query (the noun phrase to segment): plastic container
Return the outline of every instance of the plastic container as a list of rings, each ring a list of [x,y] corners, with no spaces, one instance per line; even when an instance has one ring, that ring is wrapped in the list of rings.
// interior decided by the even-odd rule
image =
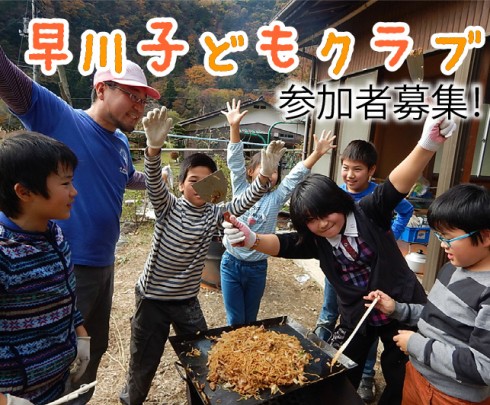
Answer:
[[[428,244],[429,240],[430,232],[430,227],[406,227],[400,237],[401,240],[411,243]]]
[[[413,252],[409,253],[405,256],[405,258],[409,267],[413,272],[418,273],[423,273],[425,269],[426,260],[426,256],[421,249],[417,252]]]

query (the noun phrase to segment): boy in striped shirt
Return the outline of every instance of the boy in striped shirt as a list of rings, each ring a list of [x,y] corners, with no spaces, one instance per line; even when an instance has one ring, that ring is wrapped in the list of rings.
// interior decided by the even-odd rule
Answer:
[[[460,184],[446,191],[431,204],[428,211],[428,220],[447,255],[448,261],[439,271],[437,279],[428,296],[427,305],[398,303],[388,295],[379,290],[370,293],[365,298],[369,300],[381,297],[375,307],[392,318],[418,326],[418,332],[402,330],[394,338],[398,348],[409,355],[404,385],[402,405],[433,404],[490,404],[490,191],[474,184]]]
[[[159,364],[172,325],[176,334],[190,334],[206,330],[207,326],[197,297],[205,258],[213,236],[222,225],[224,212],[228,211],[235,215],[240,215],[250,208],[268,191],[271,178],[285,150],[281,141],[272,142],[262,156],[262,172],[246,191],[229,202],[216,205],[205,202],[191,186],[217,170],[215,162],[205,154],[195,153],[185,158],[181,165],[178,185],[183,196],[177,198],[166,188],[161,175],[161,150],[172,123],[164,107],[149,112],[143,121],[147,143],[145,154],[145,171],[148,194],[155,211],[156,219],[151,250],[142,273],[136,283],[136,310],[131,322],[130,361],[127,382],[120,395],[121,402],[130,405],[139,405],[144,402]]]

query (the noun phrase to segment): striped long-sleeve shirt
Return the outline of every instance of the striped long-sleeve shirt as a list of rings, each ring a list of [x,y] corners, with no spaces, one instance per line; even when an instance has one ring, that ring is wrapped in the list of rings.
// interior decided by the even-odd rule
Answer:
[[[162,180],[160,167],[161,159],[159,155],[154,157],[145,156],[145,174],[147,178],[147,184],[148,194],[155,211],[156,219],[151,249],[143,271],[137,282],[138,287],[142,295],[147,298],[162,300],[181,300],[196,297],[199,291],[201,277],[205,259],[213,236],[222,225],[223,213],[227,211],[238,216],[247,210],[267,192],[268,187],[261,185],[258,178],[242,195],[233,198],[231,202],[215,205],[207,203],[200,207],[193,206],[183,197],[176,197],[168,191]]]
[[[0,212],[0,392],[9,393],[26,398],[37,404],[44,404],[52,401],[61,396],[70,366],[76,356],[77,344],[75,329],[83,322],[80,312],[76,309],[75,286],[75,278],[71,264],[69,247],[59,227],[50,221],[48,231],[44,233],[25,232]]]
[[[490,397],[490,271],[470,271],[447,263],[440,271],[437,279],[428,296],[428,301],[426,305],[407,304],[397,303],[393,317],[402,321],[410,321],[418,326],[418,333],[413,334],[408,341],[408,350],[412,364],[428,381],[441,391],[451,396],[473,402],[480,402]]]

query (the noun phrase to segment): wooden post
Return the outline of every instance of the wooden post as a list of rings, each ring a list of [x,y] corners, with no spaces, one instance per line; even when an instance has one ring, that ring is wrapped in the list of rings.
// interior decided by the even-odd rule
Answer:
[[[443,146],[441,164],[437,186],[436,197],[446,191],[460,180],[457,173],[461,168],[457,162],[459,154],[463,153],[459,145],[462,143],[463,127],[463,122],[459,119],[454,119],[457,125],[457,129]],[[427,251],[427,261],[422,282],[423,286],[428,292],[434,284],[439,268],[444,264],[445,258],[445,252],[440,248],[440,243],[435,236],[431,233]],[[474,54],[473,49],[470,49],[460,68],[456,71],[453,83],[466,89],[470,83]]]
[[[71,95],[70,93],[69,86],[67,81],[65,69],[63,65],[59,65],[57,69],[60,80],[59,86],[60,85],[61,96],[68,104],[72,105]]]

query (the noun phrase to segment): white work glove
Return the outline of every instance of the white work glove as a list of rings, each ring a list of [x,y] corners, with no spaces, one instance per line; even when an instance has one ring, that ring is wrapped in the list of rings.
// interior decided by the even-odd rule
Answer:
[[[19,397],[13,396],[9,394],[5,394],[7,399],[7,405],[34,405],[33,403],[25,399]]]
[[[273,173],[277,171],[279,162],[287,149],[283,146],[286,144],[282,141],[272,141],[266,148],[261,150],[261,168],[259,173],[263,176],[268,178],[272,177]]]
[[[230,215],[229,221],[223,221],[224,233],[224,237],[229,241],[232,246],[239,247],[251,248],[255,244],[256,240],[256,234],[245,224],[239,221],[234,215]]]
[[[422,134],[420,139],[418,145],[423,148],[430,151],[436,152],[440,147],[452,134],[456,127],[455,121],[450,120],[446,117],[440,117],[436,119],[432,119],[429,115],[425,121]]]
[[[147,140],[147,147],[158,149],[163,147],[169,131],[172,126],[173,120],[167,117],[167,110],[165,106],[160,109],[156,108],[148,112],[146,117],[143,118],[142,122]]]
[[[90,360],[90,340],[91,338],[87,336],[77,337],[77,356],[72,364],[72,368],[70,371],[71,377],[71,381],[74,383],[80,379],[84,373],[87,367]]]

